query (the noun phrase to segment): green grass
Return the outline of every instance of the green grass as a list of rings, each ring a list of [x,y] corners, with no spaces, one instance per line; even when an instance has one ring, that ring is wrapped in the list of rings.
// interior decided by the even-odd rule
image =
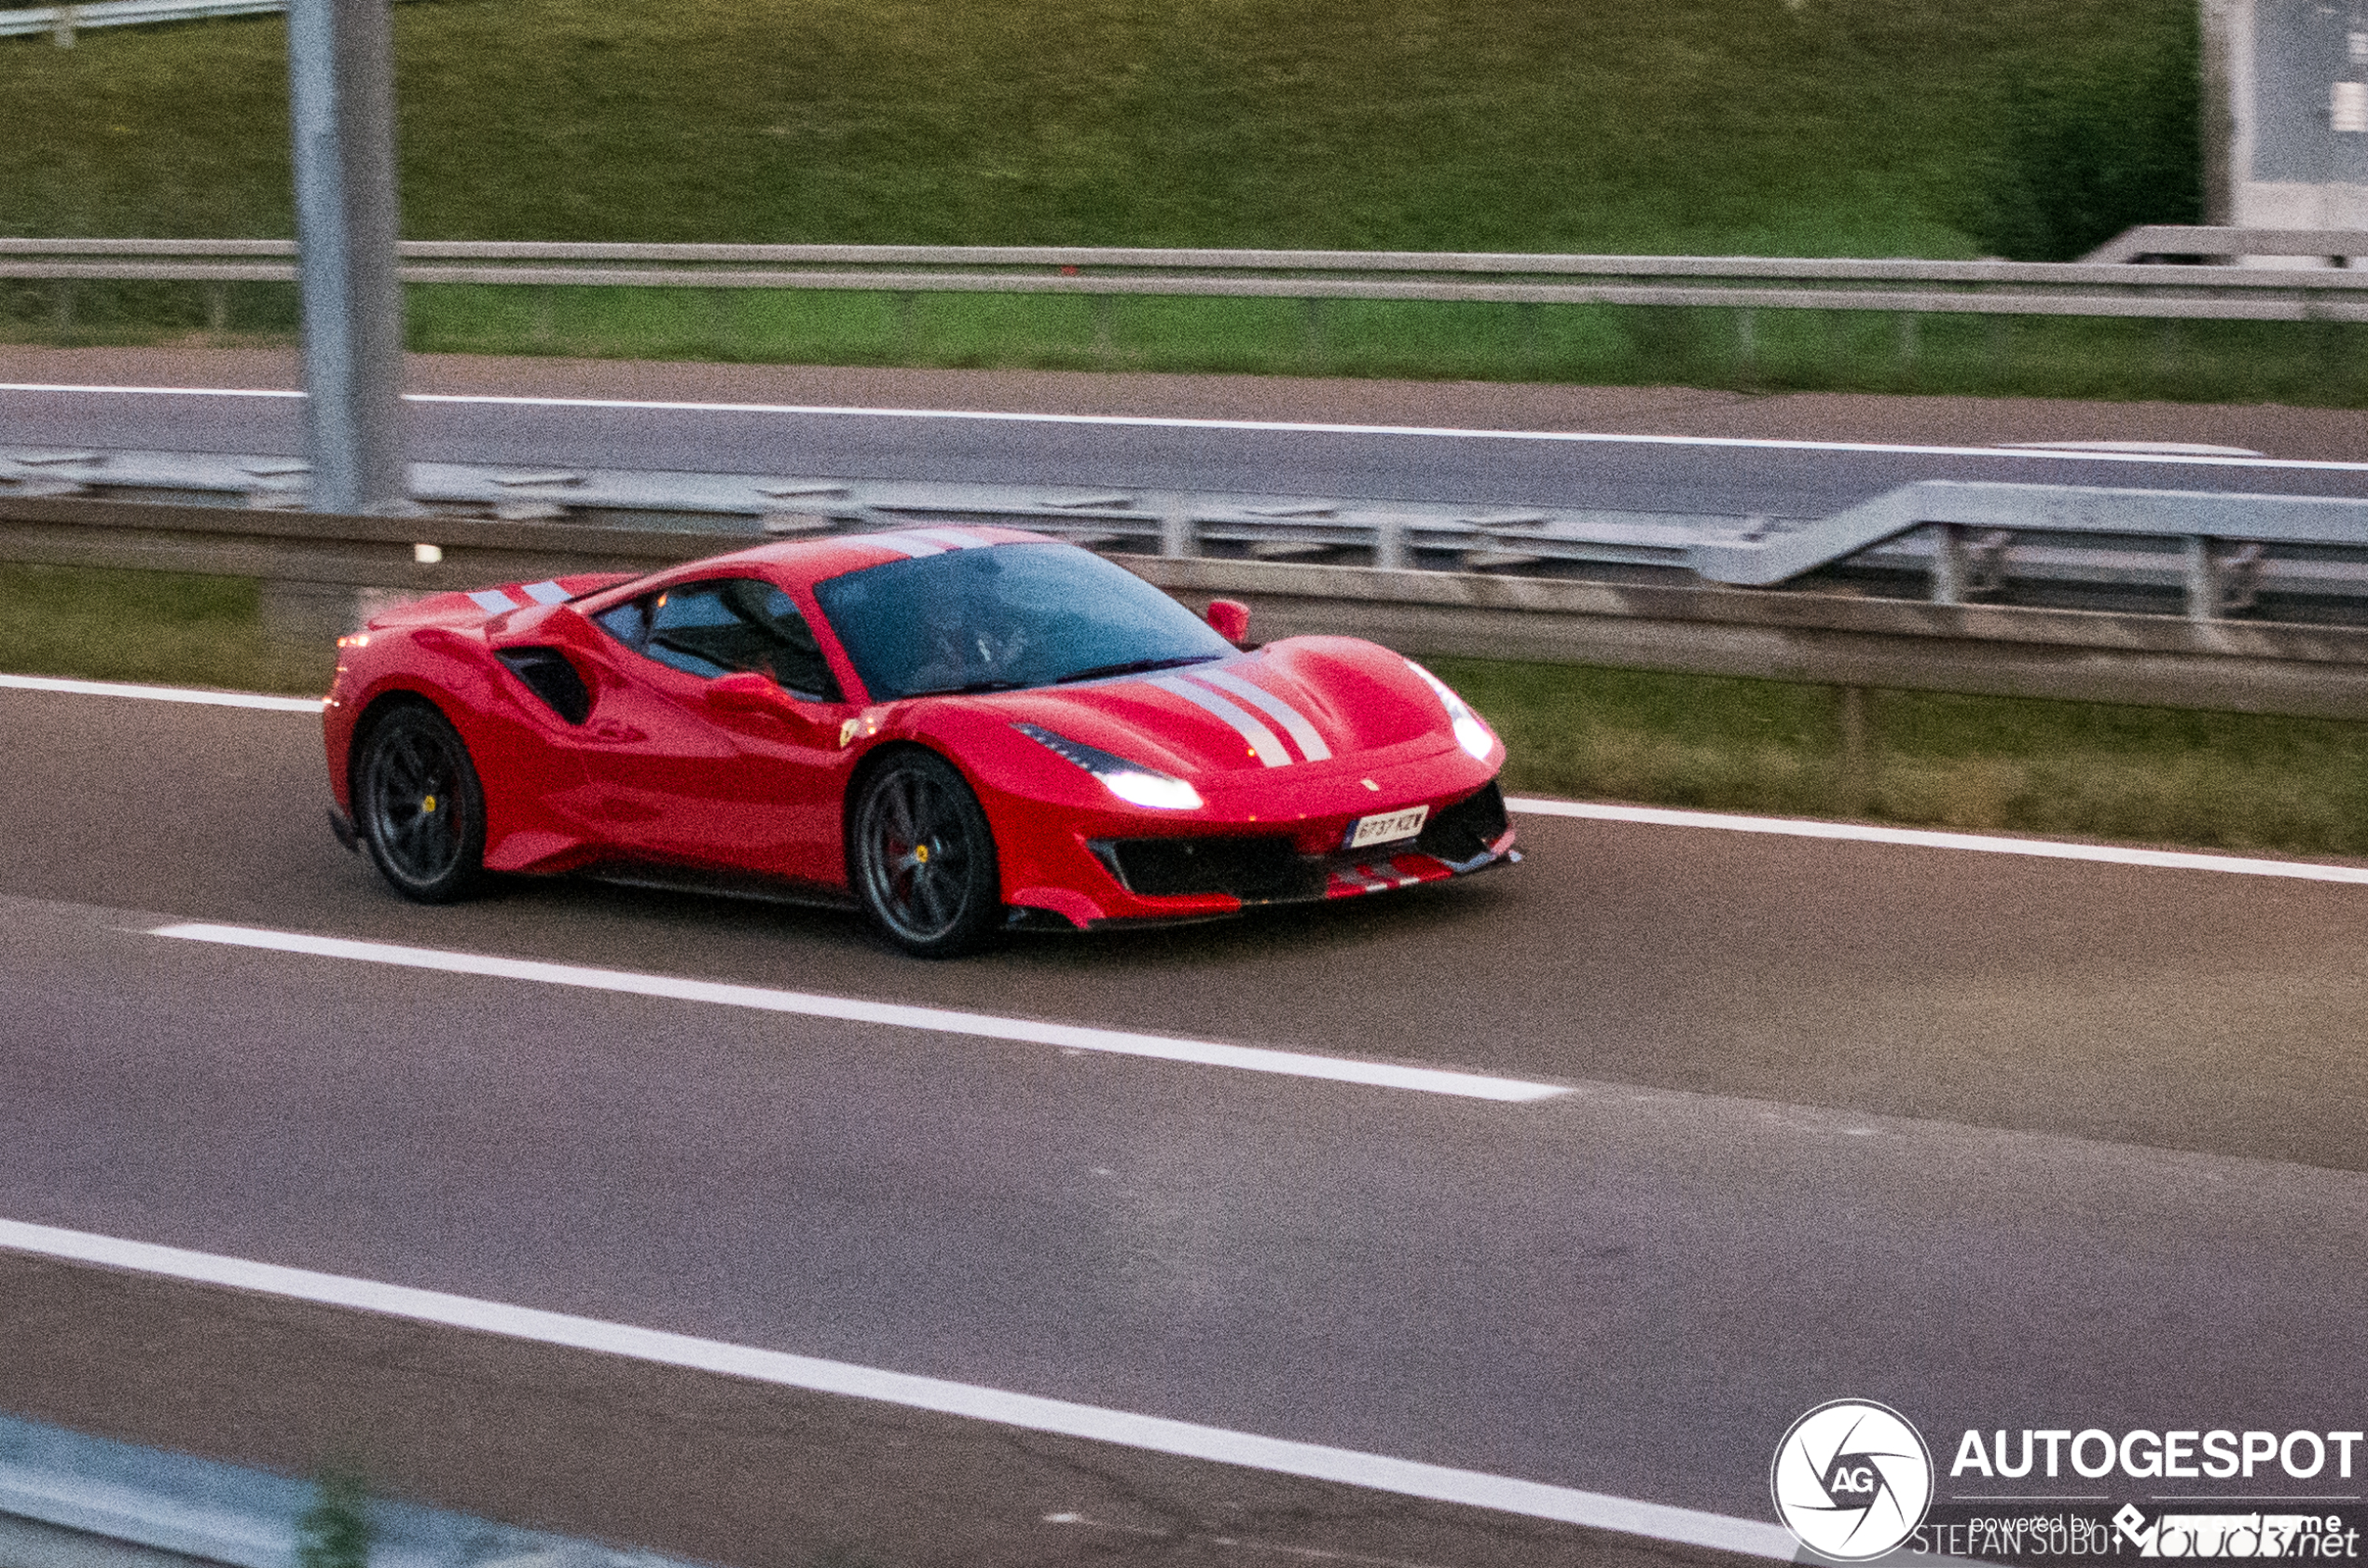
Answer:
[[[258,588],[252,580],[134,571],[0,565],[0,669],[21,673],[310,694],[325,691],[336,659],[330,647],[289,649],[265,638]]]
[[[2198,181],[2193,0],[1993,0],[1961,7],[1859,0],[819,0],[626,5],[614,0],[414,0],[396,13],[405,232],[418,238],[1185,245],[1855,255],[2070,254],[2132,222],[2194,218]],[[1758,311],[1748,358],[1730,311],[1329,304],[1315,338],[1297,302],[1026,299],[925,297],[909,317],[881,296],[417,289],[411,337],[418,349],[840,363],[1196,370],[2350,403],[2362,397],[2357,329],[2194,324],[2169,355],[2151,323],[1928,320],[1909,357],[1890,317]],[[291,232],[282,23],[246,20],[86,34],[73,51],[35,39],[0,43],[0,97],[13,111],[0,147],[0,233],[241,237]],[[63,326],[50,286],[0,283],[0,334],[45,342],[145,341],[206,326],[200,292],[169,285],[81,285]],[[241,286],[227,296],[229,331],[283,341],[295,326],[290,290]]]
[[[2192,0],[1989,0],[1976,7],[1907,7],[1890,0],[421,0],[396,12],[406,230],[416,237],[1300,246],[1868,254],[1971,254],[2034,139],[2016,127],[2074,119],[2089,144],[2132,117],[2120,96],[2193,61]],[[34,38],[0,46],[0,98],[13,108],[0,159],[0,225],[23,234],[273,235],[291,231],[282,22],[263,19],[86,34],[73,51]]]
[[[1845,778],[1838,696],[1831,689],[1766,681],[1466,660],[1438,660],[1434,666],[1501,729],[1511,755],[1506,779],[1513,789],[1668,805],[1872,819],[1962,830],[1998,830],[2307,855],[2368,856],[2368,725],[2259,716],[1902,692],[1869,694],[1869,777]]]
[[[1875,819],[1970,830],[2002,830],[2302,854],[2368,856],[2368,725],[2097,705],[1890,692],[1869,695],[1869,777],[1845,778],[1836,693],[1780,682],[1446,658],[1434,666],[1499,727],[1511,752],[1506,780],[1516,790],[1682,806]],[[0,671],[311,694],[324,690],[335,656],[327,646],[284,647],[264,636],[257,587],[248,580],[83,569],[0,566]]]

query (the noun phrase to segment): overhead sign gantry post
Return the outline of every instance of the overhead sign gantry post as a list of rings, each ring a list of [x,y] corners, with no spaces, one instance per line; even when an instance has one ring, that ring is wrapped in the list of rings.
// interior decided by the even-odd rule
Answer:
[[[347,514],[403,512],[409,507],[401,400],[403,304],[397,272],[398,215],[392,55],[392,0],[289,0],[289,64],[304,364],[312,475],[310,503],[313,510]]]

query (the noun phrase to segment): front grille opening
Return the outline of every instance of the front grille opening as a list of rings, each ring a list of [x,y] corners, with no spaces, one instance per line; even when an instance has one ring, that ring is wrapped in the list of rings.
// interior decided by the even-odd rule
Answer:
[[[578,671],[558,649],[545,647],[515,647],[497,650],[497,657],[547,706],[569,724],[582,724],[589,715],[592,698]]]
[[[1185,837],[1098,841],[1092,846],[1128,891],[1148,896],[1224,893],[1249,902],[1317,896],[1323,889],[1325,875],[1321,861],[1300,855],[1289,838],[1273,836]]]
[[[1499,784],[1493,779],[1478,791],[1434,813],[1414,844],[1417,850],[1455,865],[1462,865],[1486,853],[1510,825]]]

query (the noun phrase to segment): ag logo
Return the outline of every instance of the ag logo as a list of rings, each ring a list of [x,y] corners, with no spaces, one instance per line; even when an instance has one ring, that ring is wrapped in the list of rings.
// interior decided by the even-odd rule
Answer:
[[[1819,1407],[1797,1420],[1781,1441],[1770,1472],[1771,1493],[1779,1518],[1803,1545],[1827,1559],[1857,1562],[1880,1556],[1903,1544],[1921,1525],[1931,1500],[1934,1472],[1928,1450],[1914,1426],[1886,1406],[1865,1401],[1838,1400]]]

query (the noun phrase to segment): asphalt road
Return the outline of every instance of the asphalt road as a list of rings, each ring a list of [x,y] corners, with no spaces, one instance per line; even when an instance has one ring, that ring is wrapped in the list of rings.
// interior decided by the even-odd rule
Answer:
[[[519,884],[450,911],[404,905],[327,837],[314,725],[300,716],[0,692],[0,1215],[384,1280],[1765,1520],[1768,1456],[1794,1416],[1846,1393],[1892,1402],[1946,1451],[1963,1427],[2359,1427],[2368,1397],[2363,1088],[2368,898],[2355,887],[1524,817],[1528,864],[1443,890],[1154,935],[1030,941],[957,965],[906,962],[834,915],[575,883]],[[1552,1079],[1576,1093],[1520,1107],[170,941],[152,928],[194,917]]]
[[[1965,409],[1970,399],[1751,400],[1656,392],[1456,388],[1425,396],[1415,385],[1323,383],[1280,394],[1224,378],[1188,394],[1165,384],[1189,378],[1122,378],[1135,391],[1085,392],[1079,378],[871,372],[763,374],[763,367],[590,367],[512,360],[486,368],[434,362],[420,368],[406,442],[415,461],[1248,493],[1682,514],[1822,517],[1915,479],[1944,478],[2310,495],[2368,495],[2359,420],[2337,412],[2154,409],[2036,421],[2030,406]],[[0,389],[0,443],[284,455],[304,451],[300,406],[292,399]],[[1980,448],[1991,441],[2099,438],[2219,442],[2265,451],[2271,461],[2182,461]],[[19,350],[0,357],[0,380],[30,385],[81,373],[119,382],[145,368],[171,371],[155,381],[188,380],[209,362],[46,357]],[[1957,405],[1956,433],[1941,445],[1916,434],[1938,423],[1938,409],[1893,409],[1888,437],[1818,442],[1865,405]],[[433,400],[481,397],[689,399],[695,408]],[[1101,422],[928,416],[950,411],[997,416],[1086,408]],[[213,385],[287,381],[234,360]],[[1435,427],[1482,428],[1494,435],[1414,433]]]

